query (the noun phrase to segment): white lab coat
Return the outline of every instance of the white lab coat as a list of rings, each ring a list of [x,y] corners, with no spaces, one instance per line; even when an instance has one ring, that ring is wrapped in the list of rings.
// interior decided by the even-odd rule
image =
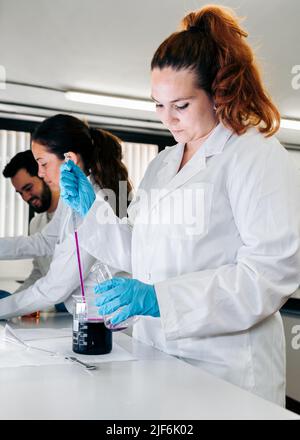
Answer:
[[[80,282],[78,268],[71,209],[60,200],[56,212],[51,222],[41,232],[28,237],[9,238],[1,241],[2,254],[6,254],[6,259],[13,258],[30,258],[36,256],[54,255],[47,275],[38,280],[34,285],[15,294],[0,300],[0,319],[7,319],[16,316],[28,314],[38,310],[44,310],[63,301],[70,314],[73,310],[73,300],[72,295],[81,295]],[[92,306],[94,302],[94,295],[95,277],[88,273],[96,260],[81,248],[81,254],[86,298],[89,305]],[[83,221],[77,216],[78,225]],[[113,275],[117,273],[114,269],[110,268]]]
[[[34,257],[32,261],[33,268],[29,275],[20,286],[14,293],[17,293],[33,285],[37,280],[46,275],[49,269],[52,260],[52,256],[41,256],[37,257]],[[29,230],[30,236],[40,232],[44,229],[54,216],[54,213],[49,214],[46,212],[35,215],[31,220],[29,226]],[[0,240],[0,249],[1,247],[1,238]]]
[[[237,136],[220,124],[186,165],[177,173],[185,147],[179,144],[164,150],[150,163],[135,199],[129,207],[129,222],[115,220],[115,224],[103,224],[103,212],[107,209],[99,196],[79,231],[81,242],[89,253],[115,267],[132,272],[132,277],[155,285],[161,318],[141,317],[134,326],[133,336],[141,341],[182,359],[232,383],[284,406],[285,394],[285,339],[279,309],[300,283],[300,187],[298,173],[291,162],[288,153],[275,138],[265,138],[255,129],[250,129],[245,135]],[[171,205],[179,224],[167,224]],[[187,206],[193,202],[196,218],[194,225]],[[142,193],[150,194],[152,189],[153,197],[149,204]],[[187,203],[182,210],[181,202],[183,193]],[[187,217],[182,220],[181,216],[187,212]],[[106,219],[114,215],[110,212]]]
[[[59,235],[62,230],[61,227],[62,220],[66,213],[65,207],[60,199],[59,203],[51,221],[41,230],[27,237],[23,236],[3,238],[0,239],[0,259],[13,260],[41,257],[51,257],[53,254],[55,246],[59,241]]]

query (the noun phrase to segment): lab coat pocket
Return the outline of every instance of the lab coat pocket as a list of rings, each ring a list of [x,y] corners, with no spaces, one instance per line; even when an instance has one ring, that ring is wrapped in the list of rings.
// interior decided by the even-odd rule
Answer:
[[[198,182],[184,187],[178,188],[162,200],[160,204],[160,216],[165,232],[171,239],[188,240],[200,239],[208,233],[213,193],[213,184],[205,182]]]

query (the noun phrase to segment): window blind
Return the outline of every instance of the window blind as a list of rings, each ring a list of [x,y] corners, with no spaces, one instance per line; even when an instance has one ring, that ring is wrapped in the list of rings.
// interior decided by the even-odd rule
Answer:
[[[131,143],[124,142],[122,144],[123,160],[128,170],[130,180],[133,185],[134,191],[136,191],[140,183],[151,160],[155,158],[158,153],[158,145],[147,144]]]
[[[5,166],[15,154],[30,148],[30,133],[0,130],[0,212],[0,237],[23,235],[28,235],[28,225],[29,207],[16,192],[9,178],[4,178],[2,173]]]

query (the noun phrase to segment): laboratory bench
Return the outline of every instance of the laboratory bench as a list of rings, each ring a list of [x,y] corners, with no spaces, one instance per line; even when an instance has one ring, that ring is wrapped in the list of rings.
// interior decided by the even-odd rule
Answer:
[[[107,420],[184,420],[225,419],[300,419],[297,415],[211,375],[178,359],[137,341],[122,332],[114,332],[113,341],[132,356],[134,360],[98,363],[96,371],[89,371],[74,363],[59,365],[25,366],[20,367],[0,368],[0,378],[1,400],[0,419],[43,420],[55,419],[82,420],[86,419]],[[71,335],[72,320],[69,314],[42,313],[39,321],[14,318],[7,323],[14,329],[28,329],[32,328],[49,329],[70,328]],[[2,331],[6,321],[0,321]],[[88,355],[85,360],[89,362]]]

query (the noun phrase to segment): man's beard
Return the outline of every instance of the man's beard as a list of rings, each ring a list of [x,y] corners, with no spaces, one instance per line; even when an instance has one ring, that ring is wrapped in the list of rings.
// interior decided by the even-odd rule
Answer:
[[[33,209],[36,213],[42,213],[47,211],[50,207],[52,199],[52,194],[50,189],[48,185],[43,181],[43,189],[40,197],[32,197],[28,202],[28,203]],[[41,201],[41,205],[40,206],[36,206],[32,205],[32,202],[36,200],[40,200]]]

